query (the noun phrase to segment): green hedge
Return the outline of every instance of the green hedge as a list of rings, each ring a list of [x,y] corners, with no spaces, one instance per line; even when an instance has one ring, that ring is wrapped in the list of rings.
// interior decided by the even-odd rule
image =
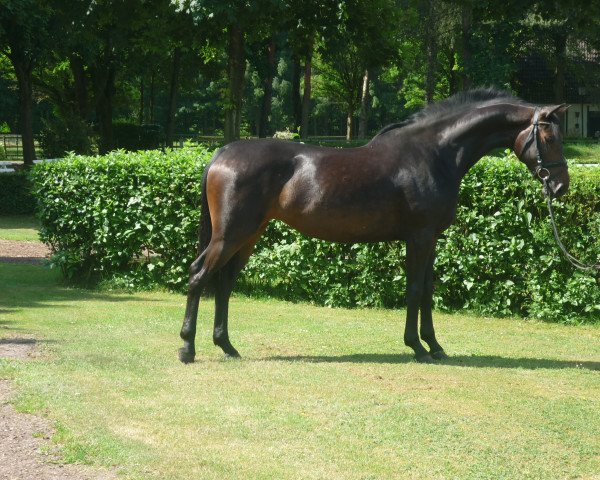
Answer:
[[[127,285],[145,285],[152,282],[177,289],[185,288],[187,267],[195,255],[201,172],[213,153],[206,150],[187,149],[165,153],[157,152],[115,153],[99,158],[73,157],[61,162],[36,166],[33,173],[43,237],[57,252],[53,260],[67,276],[117,278]],[[505,158],[488,158],[479,162],[464,179],[456,222],[439,242],[436,266],[437,275],[435,297],[437,307],[451,310],[465,308],[491,315],[519,315],[565,322],[596,321],[600,316],[600,290],[592,277],[577,272],[561,258],[552,236],[539,183],[533,181],[520,163],[510,156]],[[399,307],[405,303],[404,245],[400,243],[346,245],[328,243],[307,238],[277,222],[272,222],[259,244],[245,271],[241,287],[254,292],[269,292],[291,299],[299,299],[332,306],[368,306]],[[571,192],[555,205],[566,245],[586,261],[595,261],[600,255],[600,169],[572,168]],[[149,250],[158,256],[142,254]]]
[[[16,172],[12,173],[6,173],[0,174],[0,215],[7,215],[30,214],[34,213],[35,207],[35,199],[31,192],[31,186],[26,172]]]
[[[187,269],[194,256],[197,237],[201,178],[203,169],[213,153],[203,149],[191,150],[181,149],[166,154],[159,151],[143,151],[132,153],[116,151],[101,157],[71,156],[61,161],[36,165],[32,173],[35,193],[39,201],[38,214],[41,221],[40,237],[56,252],[52,260],[68,278],[91,279],[119,277],[128,287],[153,282],[180,289],[187,280]]]

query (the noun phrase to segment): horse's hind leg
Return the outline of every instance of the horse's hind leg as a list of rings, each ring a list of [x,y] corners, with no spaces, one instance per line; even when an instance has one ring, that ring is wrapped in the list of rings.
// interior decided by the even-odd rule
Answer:
[[[205,259],[205,251],[190,265],[190,272],[187,301],[185,314],[180,336],[184,341],[184,345],[179,351],[179,359],[184,363],[190,363],[194,361],[195,355],[195,341],[196,329],[199,301],[202,289],[209,279],[209,273],[203,268]]]
[[[218,273],[218,278],[216,282],[215,303],[215,311],[213,337],[213,342],[222,349],[226,357],[240,357],[239,353],[232,345],[229,339],[228,330],[228,315],[229,299],[239,274],[246,264],[254,248],[255,243],[263,229],[261,229],[257,235],[236,253]]]
[[[235,247],[222,241],[215,242],[211,241],[205,251],[194,261],[190,267],[190,271],[187,302],[184,320],[180,335],[184,342],[184,346],[179,351],[179,357],[182,362],[186,363],[190,363],[194,361],[195,353],[195,340],[198,309],[200,296],[203,288],[208,282],[228,261],[235,252]]]

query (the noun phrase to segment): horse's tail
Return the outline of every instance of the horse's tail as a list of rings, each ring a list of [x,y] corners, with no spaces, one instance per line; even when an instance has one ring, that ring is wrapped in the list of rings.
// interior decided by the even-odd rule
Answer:
[[[205,167],[201,181],[201,205],[199,235],[198,255],[205,251],[211,239],[212,233],[212,225],[210,211],[208,206],[207,193],[206,189],[208,172],[212,162],[212,161]],[[216,158],[216,154],[214,158]]]
[[[198,255],[199,257],[206,250],[211,240],[212,234],[212,224],[210,210],[208,205],[207,192],[207,179],[209,170],[215,159],[219,156],[223,149],[219,149],[214,155],[210,162],[206,166],[203,172],[201,183],[201,204],[199,232]],[[214,294],[215,288],[215,275],[212,275],[203,288],[203,292],[209,296]]]

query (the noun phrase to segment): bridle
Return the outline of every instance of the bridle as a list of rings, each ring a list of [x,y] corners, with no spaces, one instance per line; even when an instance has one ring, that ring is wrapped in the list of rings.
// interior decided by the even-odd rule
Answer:
[[[552,227],[555,239],[560,249],[571,264],[578,269],[586,271],[596,271],[596,280],[600,285],[600,263],[592,264],[586,264],[569,253],[560,238],[557,226],[555,221],[552,203],[552,193],[549,184],[551,176],[549,169],[556,167],[568,167],[565,159],[553,162],[544,162],[541,155],[539,140],[539,125],[551,125],[551,122],[547,122],[539,121],[539,109],[535,108],[534,115],[532,121],[532,127],[528,136],[525,141],[519,157],[522,158],[524,152],[534,143],[536,150],[536,155],[537,163],[533,175],[542,181]]]
[[[551,175],[549,169],[556,167],[566,167],[567,164],[563,157],[563,160],[552,162],[544,162],[541,155],[539,139],[539,125],[551,125],[551,122],[539,121],[539,110],[536,106],[533,117],[530,132],[523,145],[519,157],[522,157],[526,150],[533,144],[535,144],[537,164],[534,170],[533,175],[537,177],[544,182],[544,188],[547,189],[547,182],[550,178]]]

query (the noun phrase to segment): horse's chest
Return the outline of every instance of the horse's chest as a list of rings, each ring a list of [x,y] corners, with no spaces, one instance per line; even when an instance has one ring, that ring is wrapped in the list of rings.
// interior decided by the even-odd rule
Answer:
[[[455,211],[458,195],[458,190],[452,183],[437,179],[430,175],[400,175],[395,182],[395,192],[394,196],[398,199],[398,205],[405,215],[416,216],[425,216],[429,218],[443,218]]]

